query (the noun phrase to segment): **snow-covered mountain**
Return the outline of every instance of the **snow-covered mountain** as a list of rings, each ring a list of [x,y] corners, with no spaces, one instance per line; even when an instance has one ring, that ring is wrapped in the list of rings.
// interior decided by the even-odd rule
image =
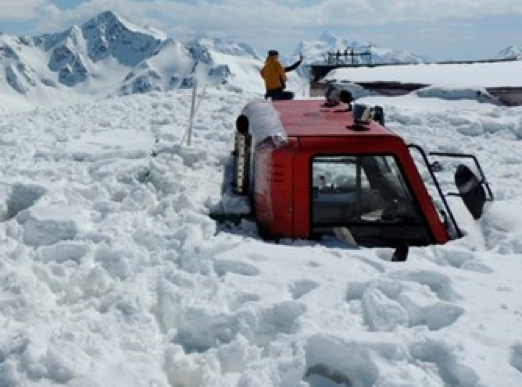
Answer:
[[[339,52],[341,60],[345,60],[344,56],[345,52],[361,53],[371,51],[371,63],[422,63],[433,62],[430,58],[417,55],[408,51],[381,47],[367,42],[363,43],[349,40],[338,36],[326,30],[317,40],[301,42],[297,47],[295,53],[302,53],[309,63],[324,62],[328,60],[328,53],[335,53]],[[361,63],[368,63],[367,59],[363,57],[354,57]],[[347,63],[351,63],[351,57],[347,57]]]
[[[170,38],[163,33],[153,29],[139,26],[111,11],[106,11],[92,18],[80,26],[74,26],[63,32],[32,37],[16,37],[0,34],[0,93],[14,98],[22,96],[26,98],[47,97],[58,98],[64,94],[94,94],[100,96],[162,91],[180,87],[191,87],[195,76],[207,83],[223,83],[257,75],[262,62],[254,49],[244,44],[203,38],[184,44]]]
[[[201,53],[206,50],[209,51],[219,52],[226,55],[247,57],[259,60],[262,60],[258,53],[250,46],[246,44],[238,42],[229,41],[221,39],[215,39],[204,35],[187,43],[188,45],[194,52]]]
[[[80,26],[74,26],[62,32],[31,37],[16,37],[0,33],[0,95],[10,102],[17,101],[44,101],[48,104],[70,102],[87,97],[92,99],[112,95],[122,95],[192,87],[196,78],[203,84],[230,84],[238,87],[257,86],[262,93],[263,85],[258,72],[264,60],[253,48],[245,44],[202,36],[186,43],[181,43],[152,28],[140,26],[111,11],[107,11],[97,15]],[[324,60],[326,53],[338,51],[342,53],[349,49],[359,53],[371,48],[372,63],[394,63],[401,62],[416,63],[427,62],[426,58],[405,51],[348,41],[326,31],[316,40],[303,42],[298,45],[292,58],[282,58],[282,63],[291,64],[301,52],[307,64]],[[306,66],[302,66],[290,75],[289,87],[300,88],[306,81]]]
[[[261,59],[255,50],[246,44],[205,37],[201,37],[184,44],[168,39],[163,44],[154,56],[142,62],[128,74],[121,89],[123,94],[132,94],[138,92],[169,90],[175,88],[192,87],[195,78],[206,83],[219,84],[232,83],[239,86],[252,82],[253,77],[259,78],[259,70],[262,63]]]
[[[497,58],[504,59],[522,59],[522,49],[515,45],[511,45],[502,50],[497,54]]]
[[[7,85],[19,93],[29,95],[39,92],[44,92],[46,88],[56,88],[81,86],[82,91],[91,88],[98,90],[103,85],[109,90],[124,78],[129,69],[153,55],[167,38],[163,33],[140,27],[112,12],[108,11],[100,14],[80,26],[74,26],[63,32],[32,37],[24,37],[16,38],[4,34],[0,39],[0,62],[0,70],[5,70]]]
[[[80,27],[74,26],[62,33],[47,35],[37,38],[40,47],[46,52],[50,53],[48,67],[52,72],[57,72],[59,82],[67,86],[72,86],[85,81],[89,78],[95,78],[104,70],[96,64],[111,61],[123,67],[132,67],[154,54],[166,37],[162,34],[147,30],[133,24],[112,12],[108,11],[98,15],[84,24]]]
[[[132,94],[140,92],[169,90],[175,88],[192,87],[195,78],[207,84],[225,84],[231,82],[240,86],[246,82],[251,84],[253,77],[257,77],[262,62],[255,49],[245,44],[206,37],[202,37],[183,44],[168,38],[157,51],[155,55],[139,63],[127,76],[120,90],[124,94]]]
[[[195,61],[190,54],[189,50],[182,44],[168,38],[161,46],[155,55],[142,61],[129,72],[125,78],[119,90],[123,94],[132,94],[153,91],[168,90],[177,87],[188,86],[190,82],[187,80],[191,75],[195,65]]]

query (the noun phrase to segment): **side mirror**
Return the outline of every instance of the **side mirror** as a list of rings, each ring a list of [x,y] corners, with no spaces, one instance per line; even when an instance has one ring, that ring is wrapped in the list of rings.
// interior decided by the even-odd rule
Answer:
[[[461,197],[465,205],[473,217],[475,219],[479,219],[482,215],[486,199],[486,195],[485,190],[481,182],[478,178],[467,166],[460,164],[455,173],[455,183]]]

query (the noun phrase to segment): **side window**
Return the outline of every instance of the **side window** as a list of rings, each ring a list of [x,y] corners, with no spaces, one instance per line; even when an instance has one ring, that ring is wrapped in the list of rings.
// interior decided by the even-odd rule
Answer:
[[[388,238],[399,229],[398,225],[405,227],[403,231],[412,233],[412,238],[422,240],[419,244],[429,243],[429,237],[422,216],[417,209],[411,194],[394,157],[387,155],[338,155],[334,156],[316,156],[312,162],[312,234],[328,233],[335,227],[347,227],[356,239]],[[420,230],[412,232],[411,227]],[[393,231],[391,225],[396,226]]]
[[[312,205],[313,222],[319,224],[331,224],[342,223],[361,215],[363,211],[362,194],[367,193],[371,190],[370,183],[362,168],[361,158],[352,156],[324,156],[315,158],[312,165],[313,192]]]

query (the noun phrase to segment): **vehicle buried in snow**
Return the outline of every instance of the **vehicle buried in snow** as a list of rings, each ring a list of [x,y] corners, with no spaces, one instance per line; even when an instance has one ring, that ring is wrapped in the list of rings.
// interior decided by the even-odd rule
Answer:
[[[242,197],[250,203],[249,217],[255,219],[260,236],[265,239],[297,238],[312,239],[332,235],[354,244],[368,247],[381,246],[395,247],[417,245],[442,244],[463,235],[445,198],[450,195],[461,196],[474,219],[480,218],[486,201],[493,201],[493,195],[478,161],[473,155],[454,153],[427,153],[418,145],[407,145],[401,137],[384,126],[384,112],[380,107],[348,103],[348,109],[341,109],[339,104],[325,102],[319,99],[305,99],[288,101],[254,101],[247,104],[237,118],[232,165],[224,180],[229,194]],[[440,162],[432,161],[434,157],[463,158],[474,164],[479,176],[473,173],[467,165],[461,163],[457,168],[454,177],[458,192],[444,194],[435,174]],[[246,215],[225,210],[212,212],[211,216],[216,220],[238,219]],[[417,167],[419,161],[427,166],[425,176],[431,180],[429,191]],[[439,197],[436,204],[431,195],[434,191]]]

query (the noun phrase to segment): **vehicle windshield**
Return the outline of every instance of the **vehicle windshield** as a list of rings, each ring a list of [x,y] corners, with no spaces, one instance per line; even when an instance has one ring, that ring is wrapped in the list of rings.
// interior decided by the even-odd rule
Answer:
[[[312,234],[317,235],[336,233],[341,230],[350,234],[357,244],[369,246],[387,246],[404,243],[415,245],[423,245],[431,243],[431,238],[424,218],[414,200],[394,157],[390,155],[337,155],[333,156],[315,156],[312,161]]]

